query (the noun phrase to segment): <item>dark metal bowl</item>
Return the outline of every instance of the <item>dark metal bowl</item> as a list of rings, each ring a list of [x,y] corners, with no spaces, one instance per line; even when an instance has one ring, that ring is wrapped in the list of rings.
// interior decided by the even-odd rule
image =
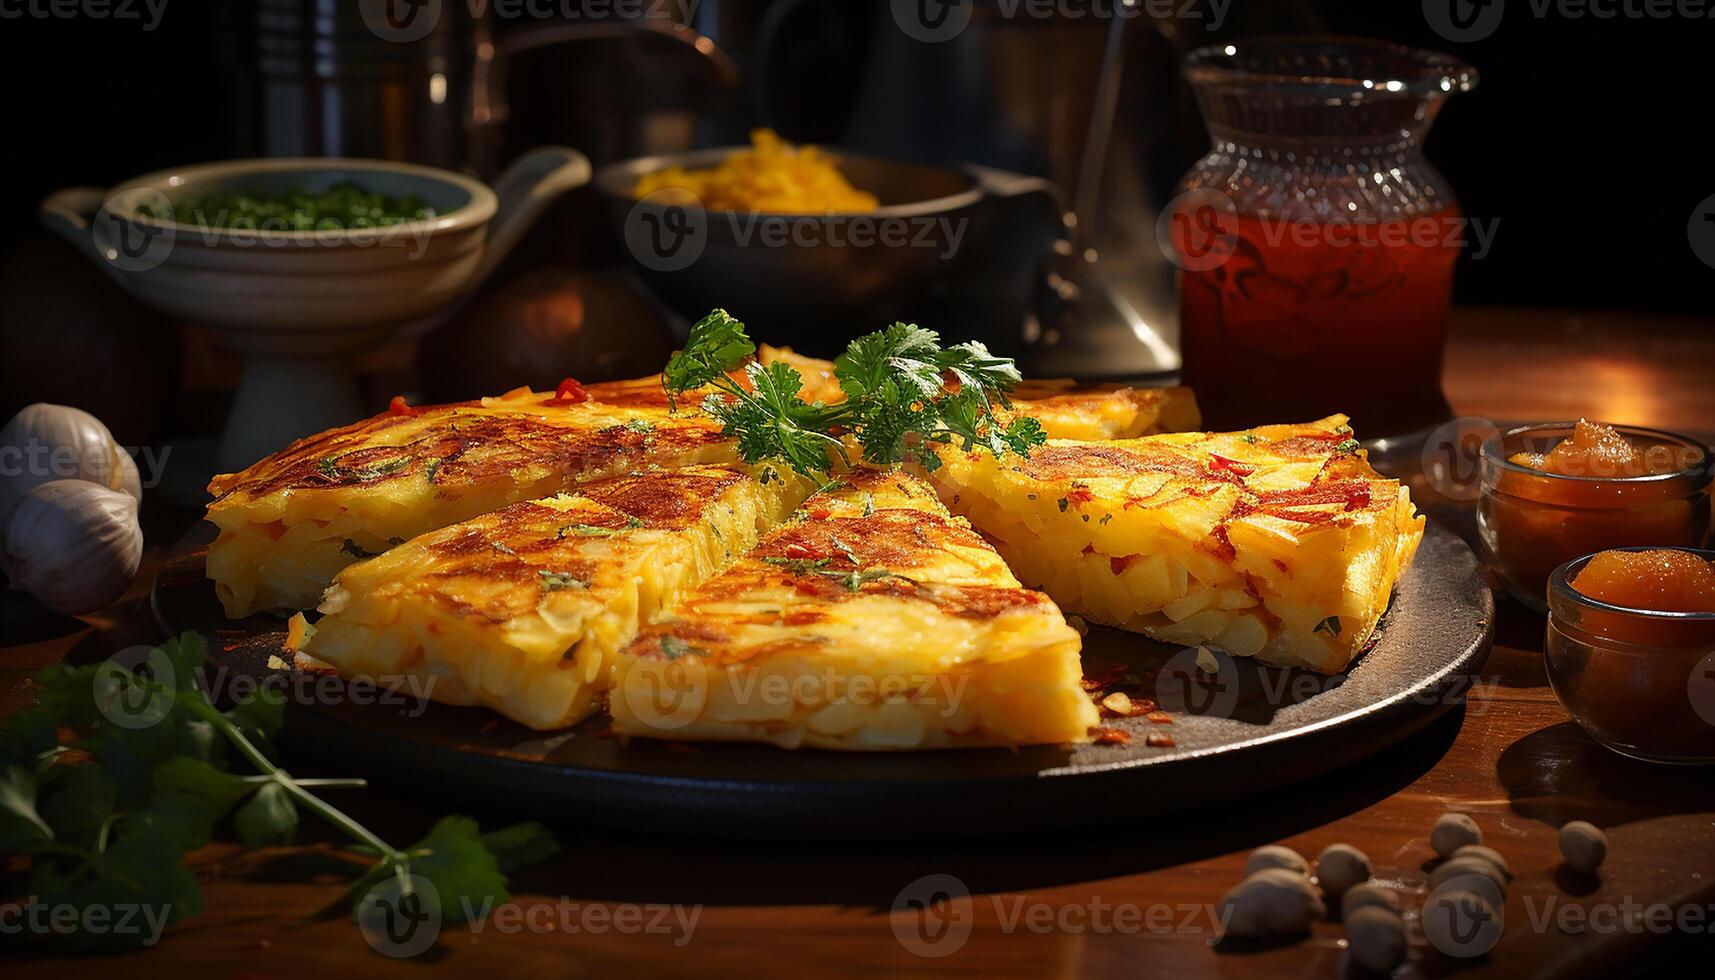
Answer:
[[[881,206],[873,212],[833,212],[809,215],[705,209],[650,197],[639,201],[631,192],[641,176],[669,167],[708,168],[742,147],[639,158],[602,167],[591,182],[603,197],[618,237],[646,280],[669,307],[691,320],[719,306],[745,322],[756,339],[825,354],[841,349],[850,338],[908,314],[907,306],[932,282],[954,274],[976,236],[982,233],[985,201],[1028,193],[1059,194],[1048,181],[974,167],[958,170],[857,155],[837,154],[838,167],[854,186],[877,196]]]

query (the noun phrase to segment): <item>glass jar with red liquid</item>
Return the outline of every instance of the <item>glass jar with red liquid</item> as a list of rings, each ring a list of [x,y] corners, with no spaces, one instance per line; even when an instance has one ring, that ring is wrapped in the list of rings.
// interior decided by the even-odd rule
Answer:
[[[1230,429],[1346,413],[1364,437],[1395,436],[1431,427],[1451,416],[1439,384],[1454,263],[1471,234],[1448,184],[1421,154],[1421,141],[1448,95],[1473,88],[1477,72],[1449,56],[1363,39],[1284,37],[1247,39],[1193,51],[1185,64],[1214,144],[1181,181],[1180,194],[1162,216],[1161,239],[1180,270],[1183,380],[1196,391],[1209,428]]]

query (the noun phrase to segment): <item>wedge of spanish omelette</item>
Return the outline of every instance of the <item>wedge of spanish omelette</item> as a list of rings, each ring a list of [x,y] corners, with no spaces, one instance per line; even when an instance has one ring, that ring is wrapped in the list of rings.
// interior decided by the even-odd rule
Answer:
[[[764,531],[781,523],[812,488],[803,477],[769,468],[697,466],[670,472],[650,472],[587,483],[569,492],[518,504],[414,538],[380,556],[349,566],[338,574],[320,607],[324,614],[300,649],[354,677],[413,678],[431,699],[454,704],[482,704],[530,727],[549,730],[574,723],[599,706],[617,653],[667,603],[754,546]]]
[[[930,478],[948,505],[990,539],[1025,585],[1044,590],[1062,606],[1095,622],[1133,630],[1170,643],[1218,647],[1232,654],[1328,673],[1342,671],[1365,646],[1388,604],[1393,585],[1409,565],[1425,529],[1405,487],[1372,471],[1342,415],[1311,423],[1260,427],[1236,434],[1184,433],[1108,442],[1048,441],[1023,459],[947,451]]]
[[[810,497],[791,519],[730,567],[680,598],[621,654],[618,683],[609,698],[615,733],[656,738],[761,741],[787,747],[882,750],[1084,741],[1098,714],[1081,684],[1080,639],[1048,596],[1022,588],[994,550],[961,519],[948,514],[928,485],[897,470],[862,469]]]
[[[690,409],[674,415],[663,406],[605,403],[577,390],[572,397],[520,389],[482,401],[395,411],[304,439],[238,474],[218,476],[209,485],[216,497],[206,515],[221,531],[208,552],[207,570],[229,617],[275,608],[309,609],[338,570],[420,534],[521,501],[544,497],[586,481],[615,476],[642,467],[668,467],[737,461],[734,449],[714,421]]]

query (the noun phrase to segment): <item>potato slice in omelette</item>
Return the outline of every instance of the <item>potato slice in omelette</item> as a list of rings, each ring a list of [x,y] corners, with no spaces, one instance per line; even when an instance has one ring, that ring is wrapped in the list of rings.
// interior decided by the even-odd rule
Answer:
[[[574,399],[522,389],[479,401],[390,412],[299,441],[237,474],[217,476],[209,486],[216,497],[206,516],[220,531],[207,556],[207,571],[229,616],[238,617],[260,610],[310,608],[337,571],[357,560],[378,554],[407,539],[521,501],[544,497],[587,481],[617,476],[638,468],[738,462],[734,444],[721,435],[719,423],[689,407],[674,413],[642,386],[591,386],[594,398],[580,391]]]
[[[1014,407],[999,413],[1003,421],[1014,414],[1037,418],[1050,438],[1088,440],[1124,439],[1160,433],[1184,432],[1199,429],[1202,423],[1199,407],[1190,387],[1136,387],[1118,384],[1083,384],[1061,380],[1038,381],[1026,379],[1008,392]]]
[[[810,497],[788,523],[767,534],[753,551],[673,604],[620,658],[619,679],[609,699],[615,733],[656,738],[760,741],[786,747],[881,750],[1084,741],[1098,714],[1081,684],[1080,639],[1048,596],[1022,588],[994,550],[961,519],[949,515],[928,485],[902,472],[863,469]]]
[[[1405,487],[1372,471],[1342,415],[1303,425],[1266,426],[1235,434],[1184,433],[1108,442],[1050,441],[1023,459],[945,451],[930,478],[948,505],[991,539],[1021,580],[1091,621],[1141,632],[1166,643],[1214,646],[1235,655],[1328,673],[1342,671],[1369,641],[1400,575],[1409,565],[1425,529]]]
[[[386,680],[411,678],[431,699],[454,704],[482,704],[535,729],[551,729],[574,723],[599,706],[617,652],[665,605],[754,545],[764,531],[781,523],[810,490],[810,484],[790,472],[736,466],[644,473],[590,483],[569,492],[510,506],[418,537],[339,573],[320,607],[324,614],[301,649],[347,674]]]

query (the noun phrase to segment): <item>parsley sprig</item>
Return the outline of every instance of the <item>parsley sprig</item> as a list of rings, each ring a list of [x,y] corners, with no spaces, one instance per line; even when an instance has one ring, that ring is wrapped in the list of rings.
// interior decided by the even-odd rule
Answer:
[[[0,853],[28,857],[28,892],[42,905],[83,910],[152,909],[170,924],[200,913],[202,899],[194,876],[184,863],[185,854],[206,844],[226,817],[237,840],[249,847],[288,843],[306,811],[352,838],[352,859],[370,862],[345,893],[355,909],[372,886],[396,875],[402,896],[420,878],[438,892],[444,922],[457,922],[467,909],[506,899],[505,870],[552,855],[559,847],[539,823],[525,823],[484,835],[470,817],[445,816],[417,844],[397,849],[319,795],[315,790],[363,788],[362,779],[297,779],[270,760],[270,748],[284,718],[284,698],[267,687],[223,713],[196,684],[207,649],[201,636],[186,632],[149,652],[146,668],[134,671],[112,661],[77,667],[54,664],[37,675],[38,704],[6,718],[0,729]],[[113,952],[152,940],[149,930],[82,929],[82,913],[62,939],[81,952]],[[85,733],[65,741],[61,731]]]
[[[670,398],[707,385],[717,390],[700,407],[723,423],[725,434],[738,440],[741,455],[751,463],[778,457],[806,476],[824,477],[835,459],[848,466],[851,462],[840,434],[850,435],[861,447],[863,460],[878,464],[914,461],[931,471],[941,465],[934,447],[951,444],[968,451],[980,448],[999,456],[1009,452],[1024,454],[1047,438],[1038,421],[1022,416],[1002,426],[994,409],[1011,407],[1005,392],[1022,379],[1012,360],[994,356],[978,341],[942,347],[936,332],[901,322],[853,341],[835,361],[835,375],[847,399],[835,404],[801,399],[802,378],[794,367],[780,361],[765,366],[751,359],[756,349],[741,323],[722,310],[715,310],[692,326],[684,348],[671,357],[662,378]],[[742,366],[748,387],[730,377]]]

